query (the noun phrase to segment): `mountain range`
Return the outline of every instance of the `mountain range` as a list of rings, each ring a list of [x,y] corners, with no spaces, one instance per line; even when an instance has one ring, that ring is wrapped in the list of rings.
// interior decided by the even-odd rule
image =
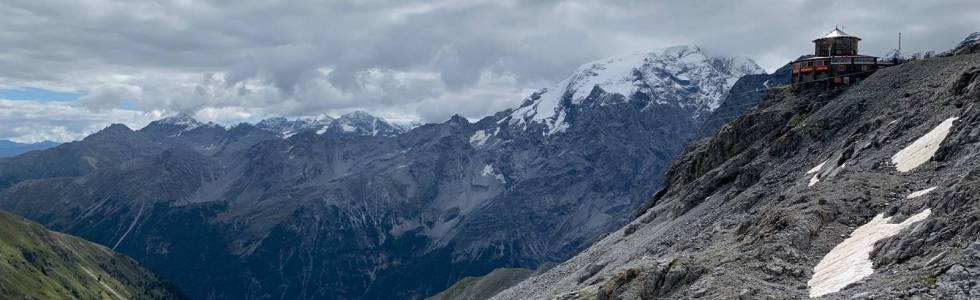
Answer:
[[[980,164],[980,133],[980,32],[943,54],[882,69],[859,83],[847,87],[786,86],[790,71],[786,66],[769,75],[749,59],[711,55],[692,45],[616,56],[584,64],[558,84],[533,92],[517,106],[473,122],[457,115],[442,123],[397,125],[363,112],[298,119],[273,118],[226,127],[180,114],[152,122],[137,131],[116,123],[81,140],[0,159],[0,207],[33,221],[0,212],[0,270],[23,277],[0,277],[0,294],[41,298],[68,295],[75,297],[234,299],[483,299],[830,298],[834,299],[923,298],[971,299],[980,295],[975,279],[980,275]],[[42,225],[96,242],[104,247],[44,229]]]
[[[80,141],[0,160],[0,206],[57,230],[74,234],[128,254],[194,299],[418,299],[438,293],[465,276],[480,276],[502,267],[536,269],[564,261],[626,223],[647,200],[664,186],[664,172],[685,146],[757,103],[762,90],[785,83],[786,70],[770,76],[749,59],[709,55],[696,46],[678,46],[647,53],[634,53],[586,63],[561,83],[530,94],[520,105],[473,122],[456,115],[446,122],[402,127],[360,111],[342,116],[292,120],[278,118],[226,127],[180,115],[158,120],[137,131],[117,123]]]

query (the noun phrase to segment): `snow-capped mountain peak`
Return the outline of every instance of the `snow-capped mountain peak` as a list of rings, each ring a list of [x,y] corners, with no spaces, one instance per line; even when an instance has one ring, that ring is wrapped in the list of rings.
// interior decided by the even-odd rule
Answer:
[[[766,73],[755,62],[747,58],[709,55],[696,46],[675,46],[651,52],[635,52],[594,61],[581,66],[570,76],[553,87],[542,89],[528,97],[521,106],[513,112],[510,125],[526,126],[528,121],[547,124],[549,134],[563,131],[568,125],[565,121],[567,106],[581,105],[597,87],[603,94],[619,94],[628,102],[637,92],[647,95],[651,105],[674,105],[693,110],[696,115],[712,111],[718,107],[724,96],[735,82],[744,75]],[[607,102],[616,100],[605,98]],[[598,103],[606,105],[611,103]]]
[[[154,121],[144,127],[141,131],[148,132],[153,132],[165,136],[181,136],[185,132],[191,131],[200,128],[210,128],[221,127],[213,122],[203,123],[197,120],[185,113],[178,113],[178,114]]]
[[[335,118],[325,114],[322,114],[315,117],[305,118],[300,119],[306,122],[306,124],[303,129],[306,130],[312,130],[319,134],[325,133],[330,126],[335,119]]]
[[[399,134],[404,132],[403,128],[394,125],[384,120],[362,111],[355,111],[344,115],[332,121],[329,131],[334,131],[349,134],[377,136],[390,136]]]
[[[311,125],[312,121],[304,119],[289,120],[283,117],[274,117],[261,120],[256,125],[256,127],[274,133],[283,138],[287,138],[308,127]]]
[[[163,125],[167,125],[180,126],[185,127],[185,130],[189,130],[205,125],[205,124],[198,121],[189,115],[185,113],[178,113],[176,115],[164,118],[154,122]]]
[[[321,135],[330,132],[341,134],[376,136],[393,136],[401,134],[423,124],[416,121],[408,120],[398,123],[389,122],[362,111],[355,111],[336,118],[323,114],[310,117],[289,118],[283,117],[271,117],[263,119],[253,125],[257,128],[276,135],[281,138],[288,138],[301,132],[310,132]],[[217,128],[221,126],[211,122],[203,123],[186,114],[182,113],[154,121],[142,129],[141,131],[154,132],[160,135],[173,137],[180,136],[184,133],[199,128]]]
[[[288,138],[300,132],[312,132],[319,135],[328,133],[379,136],[392,136],[401,134],[419,125],[415,123],[402,124],[395,124],[362,111],[355,111],[343,115],[338,118],[334,118],[327,115],[320,115],[313,117],[302,117],[294,119],[289,119],[282,117],[273,117],[261,120],[255,126],[263,130],[274,133],[282,138]]]

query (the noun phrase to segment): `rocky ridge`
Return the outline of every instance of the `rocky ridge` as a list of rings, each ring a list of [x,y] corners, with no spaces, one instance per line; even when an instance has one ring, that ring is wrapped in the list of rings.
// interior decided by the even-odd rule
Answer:
[[[980,134],[980,53],[927,59],[881,70],[848,90],[833,91],[784,89],[766,94],[761,105],[720,128],[715,135],[687,149],[667,172],[667,186],[643,206],[640,216],[566,262],[497,295],[493,299],[516,299],[785,298],[825,297],[834,299],[921,298],[971,299],[980,296],[976,280],[980,274],[980,197],[980,163]],[[835,259],[849,260],[854,264],[833,265]],[[893,228],[886,234],[873,227]],[[872,237],[871,243],[859,242]]]

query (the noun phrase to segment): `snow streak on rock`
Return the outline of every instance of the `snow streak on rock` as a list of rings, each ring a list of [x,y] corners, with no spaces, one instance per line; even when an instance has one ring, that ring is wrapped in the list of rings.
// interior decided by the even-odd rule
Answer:
[[[954,117],[945,120],[931,131],[921,137],[892,157],[892,162],[896,165],[896,169],[901,172],[907,172],[930,160],[950,131],[954,121],[959,118]]]
[[[874,248],[875,243],[881,240],[895,235],[907,227],[915,223],[926,219],[932,211],[927,209],[898,224],[890,224],[892,217],[884,218],[881,213],[864,225],[855,229],[851,236],[827,253],[814,269],[814,275],[808,282],[810,297],[818,297],[839,291],[847,286],[860,280],[874,273],[873,264],[870,258],[870,254]]]
[[[816,173],[822,170],[822,169],[827,162],[827,161],[822,162],[822,163],[811,169],[805,173],[808,175]]]
[[[919,197],[927,194],[931,192],[936,189],[938,188],[934,186],[923,190],[916,191],[910,194],[905,198],[907,199],[911,199]]]

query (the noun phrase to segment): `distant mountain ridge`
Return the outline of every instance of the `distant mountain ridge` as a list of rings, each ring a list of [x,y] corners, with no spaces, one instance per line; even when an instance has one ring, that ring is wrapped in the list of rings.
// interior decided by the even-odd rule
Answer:
[[[178,116],[154,122],[137,131],[116,124],[83,140],[33,154],[0,161],[0,206],[55,228],[77,234],[127,253],[196,298],[383,299],[418,299],[436,294],[464,276],[481,276],[503,266],[535,269],[543,264],[563,261],[620,225],[662,186],[664,170],[686,144],[702,136],[710,113],[727,107],[725,95],[730,88],[760,89],[767,78],[743,79],[747,75],[767,76],[751,60],[708,55],[693,45],[613,58],[582,66],[561,85],[532,94],[522,105],[473,122],[456,115],[445,122],[403,127],[360,112],[330,120],[329,126],[306,126],[314,122],[277,119],[227,128]],[[748,106],[753,99],[744,99],[737,105]]]
[[[7,157],[19,155],[26,152],[37,150],[41,150],[50,148],[59,145],[60,143],[48,141],[45,141],[33,143],[19,143],[7,140],[0,140],[0,157]]]
[[[326,115],[320,115],[316,117],[303,117],[292,119],[288,119],[284,117],[272,117],[261,120],[255,124],[247,123],[240,123],[229,128],[213,123],[203,123],[184,113],[181,113],[152,122],[141,130],[176,136],[202,127],[215,128],[226,130],[239,126],[250,126],[276,135],[281,138],[287,138],[301,132],[312,132],[316,134],[323,134],[327,133],[378,136],[394,136],[405,132],[413,128],[421,125],[421,123],[413,122],[401,125],[397,125],[362,111],[355,111],[336,118]]]

